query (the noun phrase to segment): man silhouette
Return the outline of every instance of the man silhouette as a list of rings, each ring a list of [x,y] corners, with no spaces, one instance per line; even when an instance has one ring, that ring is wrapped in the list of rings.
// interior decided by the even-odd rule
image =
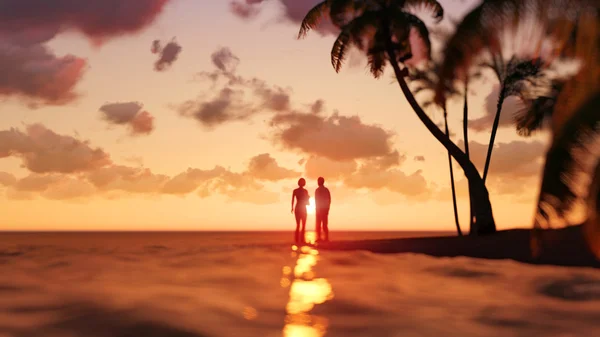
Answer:
[[[331,197],[329,189],[324,186],[324,178],[319,176],[318,181],[318,187],[315,191],[316,224],[317,241],[321,241],[321,233],[323,230],[324,237],[324,241],[329,241],[328,228],[328,217],[331,201]]]

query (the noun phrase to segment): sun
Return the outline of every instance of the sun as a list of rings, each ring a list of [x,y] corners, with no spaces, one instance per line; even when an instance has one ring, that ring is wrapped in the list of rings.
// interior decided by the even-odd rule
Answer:
[[[315,202],[314,197],[310,197],[309,200],[309,205],[306,206],[307,212],[307,213],[312,214],[316,213],[315,212]]]

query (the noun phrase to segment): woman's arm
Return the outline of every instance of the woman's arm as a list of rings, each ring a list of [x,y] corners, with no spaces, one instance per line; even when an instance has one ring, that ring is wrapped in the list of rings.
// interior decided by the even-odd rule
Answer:
[[[291,213],[293,213],[294,209],[294,201],[295,195],[296,197],[295,190],[292,194],[291,207]]]

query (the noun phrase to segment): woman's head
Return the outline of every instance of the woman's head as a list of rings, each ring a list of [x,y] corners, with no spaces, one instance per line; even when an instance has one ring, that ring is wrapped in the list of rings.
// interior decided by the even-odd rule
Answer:
[[[306,185],[306,182],[304,178],[300,178],[298,181],[298,186],[303,187]]]
[[[319,177],[318,180],[318,184],[319,186],[323,186],[324,184],[324,179],[323,177]]]

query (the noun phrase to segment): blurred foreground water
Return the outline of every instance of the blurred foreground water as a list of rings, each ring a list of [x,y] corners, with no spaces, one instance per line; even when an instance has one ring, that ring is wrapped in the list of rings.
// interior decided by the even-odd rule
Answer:
[[[600,336],[600,271],[594,269],[528,265],[510,261],[494,261],[466,258],[437,258],[414,254],[382,255],[365,252],[321,252],[317,249],[291,245],[292,233],[129,233],[9,234],[0,234],[0,337],[85,337],[166,336],[170,337],[255,336],[315,337],[324,336],[462,336]],[[415,233],[331,233],[341,239],[368,239],[419,235]],[[306,233],[310,241],[315,233]]]

